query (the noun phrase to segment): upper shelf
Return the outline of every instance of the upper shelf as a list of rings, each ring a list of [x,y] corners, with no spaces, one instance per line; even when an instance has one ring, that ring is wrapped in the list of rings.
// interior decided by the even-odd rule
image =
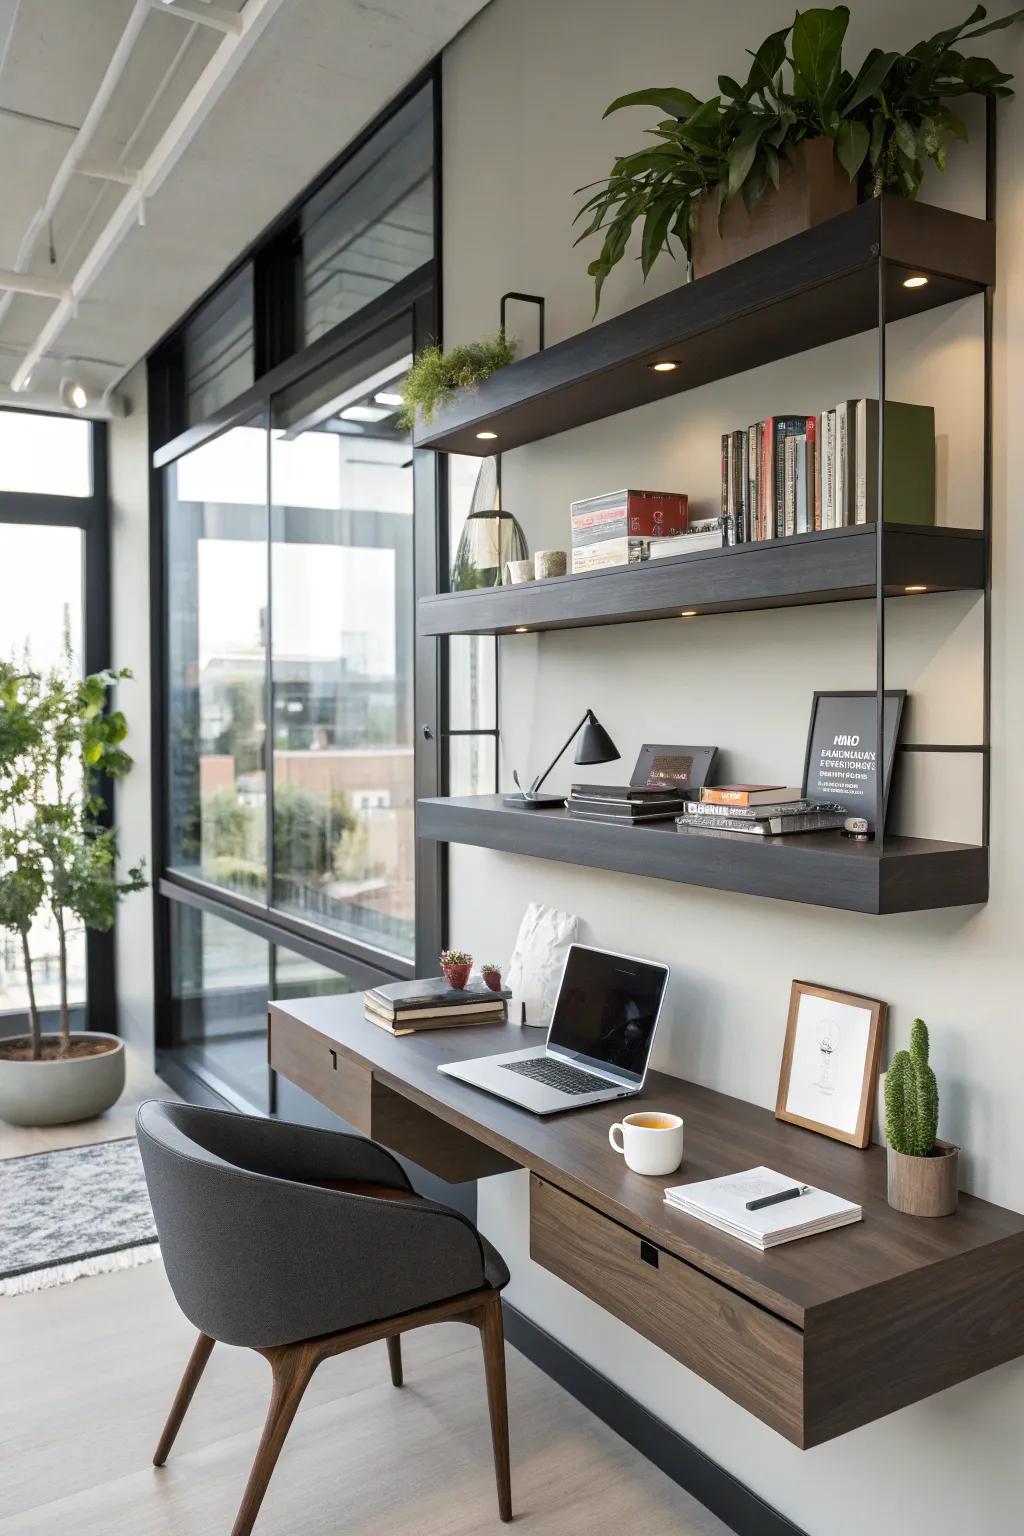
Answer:
[[[877,525],[870,524],[656,560],[586,574],[424,597],[418,603],[418,629],[421,636],[480,634],[496,635],[644,621],[663,618],[862,599],[876,596]],[[982,590],[985,580],[985,542],[981,531],[903,526],[886,523],[884,534],[885,591],[890,597],[918,591]]]
[[[506,450],[873,328],[878,322],[878,259],[889,262],[885,283],[887,319],[902,319],[981,291],[995,276],[995,224],[917,202],[886,196],[859,205],[847,213],[633,309],[495,373],[475,390],[462,392],[414,434],[415,447],[474,455]],[[908,289],[902,284],[909,273],[928,275],[926,285]],[[673,372],[653,372],[651,363],[670,359],[679,365]],[[483,444],[476,434],[484,428],[497,436]]]

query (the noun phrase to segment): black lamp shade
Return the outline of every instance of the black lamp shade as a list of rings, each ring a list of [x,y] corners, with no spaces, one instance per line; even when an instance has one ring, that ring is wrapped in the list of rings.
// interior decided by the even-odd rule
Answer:
[[[607,732],[591,712],[579,736],[575,753],[575,763],[579,765],[599,764],[619,759],[620,754]]]

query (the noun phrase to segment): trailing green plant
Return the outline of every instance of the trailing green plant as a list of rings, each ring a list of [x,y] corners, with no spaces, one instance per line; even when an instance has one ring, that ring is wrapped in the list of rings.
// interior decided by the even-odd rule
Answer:
[[[912,1026],[910,1048],[896,1053],[886,1073],[885,1084],[886,1133],[890,1145],[898,1152],[913,1156],[926,1157],[933,1151],[937,1135],[939,1100],[936,1076],[929,1064],[929,1039],[927,1027],[922,1019],[915,1019]]]
[[[68,992],[68,938],[73,926],[95,931],[110,930],[120,898],[145,886],[142,863],[118,877],[118,836],[109,821],[102,781],[121,779],[134,762],[123,747],[128,728],[122,711],[108,709],[110,690],[132,674],[126,669],[75,678],[69,637],[66,632],[63,663],[44,674],[14,662],[0,661],[0,924],[20,937],[27,989],[32,1059],[40,1059],[42,1042],[30,940],[33,924],[48,910],[57,933],[60,988],[59,1022],[62,1051],[67,1049],[71,1031]]]
[[[461,389],[469,389],[515,359],[518,344],[501,330],[495,335],[443,351],[436,343],[424,348],[415,359],[401,386],[403,406],[398,418],[402,425],[411,430],[419,413],[425,423],[431,423],[435,410]]]
[[[587,270],[595,281],[595,314],[605,279],[624,254],[634,226],[642,225],[640,259],[644,278],[663,250],[672,255],[674,238],[689,259],[703,202],[716,196],[719,218],[725,206],[740,196],[752,214],[769,186],[778,189],[784,161],[792,162],[798,145],[806,138],[832,139],[836,158],[851,179],[860,177],[871,196],[890,190],[910,199],[916,197],[928,161],[943,170],[949,136],[967,140],[967,127],[947,102],[961,95],[1007,96],[1011,77],[988,59],[960,53],[955,44],[1007,27],[1024,15],[1021,9],[982,25],[987,11],[979,4],[963,22],[935,34],[904,53],[871,49],[854,75],[843,67],[842,52],[850,15],[846,5],[797,11],[791,25],[769,35],[750,54],[753,60],[745,81],[719,74],[717,94],[705,100],[680,87],[646,88],[619,97],[605,110],[604,117],[630,106],[651,106],[663,114],[647,147],[616,158],[609,177],[583,202],[575,221],[590,217],[576,243],[603,230],[602,248]]]

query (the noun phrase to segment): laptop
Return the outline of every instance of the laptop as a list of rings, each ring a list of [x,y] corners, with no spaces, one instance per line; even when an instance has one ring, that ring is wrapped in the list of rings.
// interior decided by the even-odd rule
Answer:
[[[437,1071],[466,1082],[540,1115],[636,1095],[642,1088],[669,977],[669,966],[574,943],[569,949],[545,1045],[440,1065]]]

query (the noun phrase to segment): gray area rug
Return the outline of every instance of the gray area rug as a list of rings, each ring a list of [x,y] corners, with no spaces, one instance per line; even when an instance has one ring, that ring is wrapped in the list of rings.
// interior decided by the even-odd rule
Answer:
[[[33,1154],[0,1161],[0,1296],[13,1296],[54,1286],[85,1276],[134,1267],[158,1257],[156,1232],[136,1140],[129,1138]]]

